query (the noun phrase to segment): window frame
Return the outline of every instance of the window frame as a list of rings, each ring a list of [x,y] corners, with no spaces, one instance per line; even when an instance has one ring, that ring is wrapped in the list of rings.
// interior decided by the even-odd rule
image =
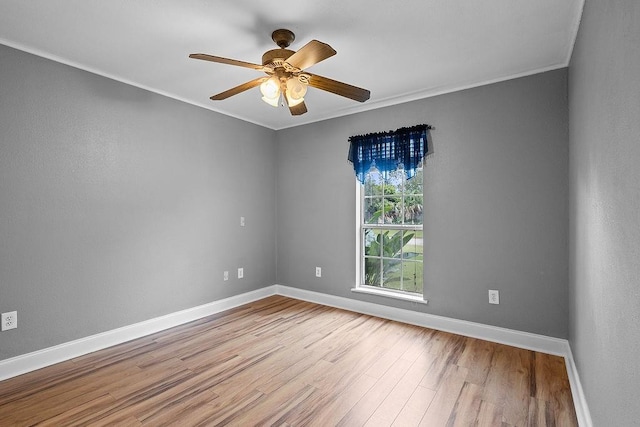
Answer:
[[[352,291],[357,292],[371,293],[394,298],[405,299],[418,302],[427,302],[424,298],[424,273],[422,276],[422,292],[415,292],[379,286],[373,286],[364,283],[365,273],[365,261],[367,258],[365,250],[365,233],[369,230],[388,230],[411,231],[420,231],[424,240],[424,232],[423,223],[418,224],[378,223],[365,223],[365,204],[366,197],[365,192],[366,184],[363,184],[358,181],[356,183],[356,255],[356,286]],[[379,257],[368,257],[380,259],[381,275],[383,270],[384,260],[400,260],[401,263],[408,262],[420,264],[424,272],[424,254],[422,262],[404,260],[401,252],[400,258],[392,258],[386,257],[381,253]],[[404,219],[404,202],[407,195],[405,192],[405,185],[407,181],[405,176],[403,182],[401,195],[403,214]],[[424,205],[424,183],[423,181],[421,195]],[[383,193],[380,197],[384,200],[384,185],[383,188]],[[412,192],[409,196],[418,194]],[[401,274],[401,283],[404,278]],[[404,244],[401,250],[404,250]]]

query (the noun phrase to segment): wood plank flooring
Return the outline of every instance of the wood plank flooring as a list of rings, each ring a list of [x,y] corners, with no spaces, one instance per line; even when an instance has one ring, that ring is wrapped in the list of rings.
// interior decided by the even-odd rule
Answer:
[[[354,426],[578,426],[563,358],[359,314],[279,296],[274,296],[190,323],[1,382],[0,387],[0,426],[42,425],[49,426],[74,425],[168,425],[191,426],[199,425]]]

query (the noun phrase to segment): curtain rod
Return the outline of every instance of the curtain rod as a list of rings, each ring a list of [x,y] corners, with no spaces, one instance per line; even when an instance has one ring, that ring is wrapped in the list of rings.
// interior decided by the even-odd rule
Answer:
[[[350,137],[349,140],[356,138],[367,138],[379,136],[386,136],[404,132],[416,130],[424,128],[426,130],[434,130],[435,128],[434,126],[426,124],[419,124],[421,125],[408,126],[399,128],[395,130],[376,132],[360,135],[355,135]]]

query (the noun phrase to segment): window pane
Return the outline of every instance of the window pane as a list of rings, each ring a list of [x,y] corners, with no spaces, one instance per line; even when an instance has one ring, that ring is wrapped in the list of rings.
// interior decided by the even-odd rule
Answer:
[[[365,196],[382,195],[383,180],[381,175],[378,171],[374,173],[368,173],[366,176],[364,187],[365,192]]]
[[[382,197],[365,197],[364,202],[364,222],[367,224],[373,224],[382,223],[382,209],[383,201]]]
[[[384,223],[402,223],[402,198],[401,194],[397,195],[385,196],[383,205],[384,213]]]
[[[404,261],[402,270],[403,280],[402,282],[404,291],[422,293],[423,262]]]
[[[385,176],[383,192],[384,190],[384,212],[383,210],[384,223],[402,223],[402,197],[404,177],[403,174],[398,171],[390,171]]]
[[[405,197],[404,218],[406,224],[423,224],[423,195],[410,195]]]
[[[410,179],[405,181],[405,194],[408,195],[412,194],[417,195],[423,195],[423,168],[417,170],[415,175]]]
[[[387,173],[385,181],[386,186],[385,189],[385,194],[388,187],[391,187],[395,189],[393,192],[398,194],[402,193],[405,180],[406,176],[404,170],[395,170]]]
[[[393,289],[401,290],[402,261],[398,260],[388,260],[384,259],[383,262],[383,287]]]
[[[366,257],[364,260],[365,265],[364,272],[364,284],[372,286],[381,286],[381,275],[380,266],[381,258],[372,258]]]
[[[381,230],[367,229],[366,228],[364,238],[364,254],[367,256],[380,256],[381,250],[380,244],[381,240]]]
[[[417,230],[415,231],[405,231],[404,241],[405,243],[402,253],[403,259],[414,260],[423,260],[423,232]]]
[[[400,230],[384,230],[381,234],[381,238],[380,238],[382,250],[382,256],[389,258],[400,258],[402,252],[403,242],[402,238],[404,233]]]

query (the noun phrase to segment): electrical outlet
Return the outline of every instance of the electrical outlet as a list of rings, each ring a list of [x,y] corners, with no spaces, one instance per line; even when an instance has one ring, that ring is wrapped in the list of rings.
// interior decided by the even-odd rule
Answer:
[[[243,227],[245,226],[245,217],[241,216],[240,219],[240,226]]]
[[[13,312],[2,313],[1,316],[1,330],[4,331],[17,328],[17,311],[13,311]]]
[[[244,276],[244,272],[243,268],[238,268],[238,279],[242,279]]]
[[[492,304],[499,304],[499,291],[497,290],[490,290],[488,291],[489,297],[489,303]]]
[[[224,271],[223,274],[223,279],[224,281],[228,281],[229,279],[229,271]]]
[[[315,276],[317,277],[321,277],[322,275],[321,267],[315,267]]]

